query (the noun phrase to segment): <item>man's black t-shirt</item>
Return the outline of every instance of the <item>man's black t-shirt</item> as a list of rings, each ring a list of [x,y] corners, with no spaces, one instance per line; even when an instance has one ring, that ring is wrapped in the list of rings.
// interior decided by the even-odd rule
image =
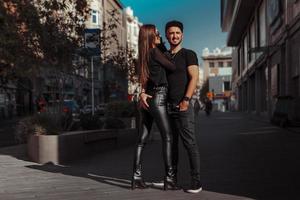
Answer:
[[[188,49],[182,48],[175,54],[171,54],[171,55],[175,62],[176,67],[176,71],[169,72],[167,73],[168,85],[169,90],[168,91],[168,101],[173,104],[179,104],[185,95],[188,85],[189,81],[189,77],[187,69],[188,69],[188,66],[193,65],[198,65],[198,59],[196,53],[193,51]]]

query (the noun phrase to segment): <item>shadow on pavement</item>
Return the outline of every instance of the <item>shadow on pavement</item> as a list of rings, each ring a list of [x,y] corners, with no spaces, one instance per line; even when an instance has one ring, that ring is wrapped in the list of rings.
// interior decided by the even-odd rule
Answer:
[[[26,144],[19,144],[21,145],[17,145],[6,147],[4,147],[0,148],[0,155],[4,155],[11,156],[17,159],[25,161],[29,161],[27,154],[27,149],[25,148],[27,148]]]
[[[83,171],[75,167],[69,166],[63,166],[55,165],[51,163],[46,163],[48,164],[40,165],[34,165],[26,166],[29,168],[43,171],[53,173],[58,173],[71,176],[81,177],[91,179],[99,182],[102,183],[111,185],[126,189],[130,189],[130,181],[129,177],[124,176],[120,177],[112,177],[101,175],[94,171]]]
[[[256,199],[297,199],[300,195],[299,189],[300,183],[300,153],[299,149],[300,139],[300,135],[289,132],[267,123],[250,120],[246,115],[227,113],[213,113],[210,119],[202,115],[198,118],[199,122],[198,131],[200,132],[199,139],[199,145],[201,157],[201,176],[203,181],[204,189],[217,192],[244,196]]]
[[[218,194],[236,195],[242,198],[264,199],[297,199],[300,195],[299,189],[300,183],[300,153],[299,149],[300,139],[300,135],[290,133],[266,123],[259,123],[246,117],[241,114],[225,113],[214,113],[209,118],[204,115],[200,114],[196,122],[201,162],[201,175],[204,192],[214,192]],[[51,164],[39,165],[29,165],[28,168],[54,173],[60,173],[66,175],[87,178],[105,184],[118,187],[124,189],[130,189],[134,145],[127,147],[96,155],[90,158],[74,162],[67,166],[60,166]],[[146,147],[144,154],[144,177],[146,182],[161,180],[164,174],[161,150],[161,143],[157,138],[152,143]],[[188,159],[185,151],[180,145],[178,183],[187,188],[190,180]]]
[[[131,189],[132,164],[133,164],[133,154],[135,145],[133,144],[130,146],[122,146],[109,152],[104,152],[75,162],[69,163],[66,165],[56,165],[52,163],[48,163],[43,165],[31,165],[25,166],[32,169],[39,170],[52,173],[58,173],[66,175],[71,176],[81,177],[91,179],[98,182],[125,189]],[[162,180],[163,174],[163,166],[161,150],[161,146],[160,141],[151,140],[147,146],[144,152],[145,155],[144,160],[143,170],[144,174],[144,178],[149,186],[154,181]]]

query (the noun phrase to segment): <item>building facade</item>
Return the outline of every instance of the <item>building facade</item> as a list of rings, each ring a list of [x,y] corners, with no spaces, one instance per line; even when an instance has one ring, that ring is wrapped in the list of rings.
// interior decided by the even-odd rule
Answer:
[[[139,30],[142,25],[141,21],[140,23],[138,17],[134,16],[134,13],[131,7],[128,7],[124,9],[124,16],[126,21],[127,37],[127,42],[128,48],[130,48],[134,53],[134,57],[137,58],[138,52],[138,42]]]
[[[202,53],[203,66],[204,72],[204,81],[206,81],[209,77],[213,76],[224,75],[231,75],[232,65],[232,52],[231,48],[225,48],[221,49],[217,48],[210,52],[208,48],[205,48]]]
[[[289,115],[295,120],[300,120],[300,109],[299,105],[300,83],[299,73],[300,69],[300,0],[294,0],[221,0],[221,25],[223,31],[228,32],[227,45],[234,47],[233,56],[233,88],[237,98],[239,110],[268,116],[270,119],[275,108],[275,102],[281,97],[291,97],[290,105],[294,108],[289,110]]]
[[[124,17],[126,21],[127,35],[127,46],[129,51],[132,51],[133,55],[133,58],[136,59],[138,58],[138,39],[140,27],[143,25],[141,24],[143,23],[139,22],[138,17],[134,16],[134,13],[131,7],[128,7],[124,9]],[[133,99],[134,94],[135,96],[139,89],[139,85],[136,80],[136,82],[131,82],[129,79],[128,84],[128,91],[129,99]]]
[[[215,110],[226,111],[234,107],[230,106],[233,102],[231,101],[232,91],[231,93],[232,61],[232,48],[225,48],[221,49],[217,48],[211,52],[205,47],[202,54],[204,76],[203,80],[208,81],[209,91],[209,98],[212,98]]]
[[[197,84],[196,89],[193,96],[195,97],[193,98],[199,98],[200,96],[200,92],[202,87],[204,83],[204,71],[202,67],[200,65],[199,68],[199,75]]]
[[[90,16],[85,23],[87,29],[99,29],[101,37],[100,38],[99,45],[101,53],[93,58],[93,68],[94,92],[95,104],[111,101],[109,100],[121,100],[126,98],[128,89],[126,75],[122,74],[114,62],[120,53],[121,49],[125,49],[127,44],[126,37],[126,25],[123,13],[123,6],[119,0],[91,0],[89,5],[91,10]],[[87,66],[88,67],[78,74],[83,74],[88,72],[88,77],[90,80],[92,76],[91,71],[91,61],[85,61]]]

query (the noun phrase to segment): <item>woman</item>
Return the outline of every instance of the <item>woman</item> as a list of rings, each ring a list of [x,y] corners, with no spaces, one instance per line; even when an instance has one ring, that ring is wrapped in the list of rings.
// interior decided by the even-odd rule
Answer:
[[[176,68],[175,64],[168,59],[157,47],[160,43],[160,36],[154,25],[147,24],[140,27],[139,38],[139,48],[138,65],[140,69],[140,81],[142,88],[142,93],[147,93],[153,97],[148,100],[149,108],[141,108],[142,117],[140,127],[139,129],[141,132],[138,139],[138,143],[135,152],[134,165],[133,169],[134,169],[131,185],[131,189],[139,188],[143,189],[148,187],[143,180],[141,159],[143,150],[149,135],[154,120],[158,126],[162,138],[163,148],[163,155],[166,173],[164,181],[164,189],[177,189],[175,185],[175,174],[172,165],[172,153],[171,149],[172,139],[170,126],[166,106],[168,83],[167,85],[166,71],[174,71]]]

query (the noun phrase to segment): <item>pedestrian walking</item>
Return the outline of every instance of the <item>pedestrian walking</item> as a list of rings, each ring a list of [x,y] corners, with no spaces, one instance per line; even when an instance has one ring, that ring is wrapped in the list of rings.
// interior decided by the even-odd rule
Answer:
[[[205,108],[206,116],[210,116],[212,109],[213,105],[212,107],[212,103],[210,99],[206,98],[205,101]]]

